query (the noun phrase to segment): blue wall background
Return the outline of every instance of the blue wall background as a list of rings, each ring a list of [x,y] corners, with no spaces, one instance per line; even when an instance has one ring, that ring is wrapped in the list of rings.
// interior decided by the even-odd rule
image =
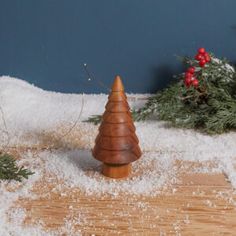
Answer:
[[[197,48],[203,46],[212,51],[218,56],[224,56],[232,61],[236,61],[236,0],[180,0],[176,1],[170,0],[42,0],[0,0],[0,74],[14,76],[28,81],[45,89],[66,92],[84,92],[89,93],[94,92],[98,93],[107,91],[93,81],[87,81],[87,76],[83,68],[83,63],[87,63],[94,76],[109,87],[112,82],[114,75],[118,74],[122,76],[127,92],[153,92],[166,86],[170,81],[173,74],[182,71],[181,64],[174,55],[194,55]]]

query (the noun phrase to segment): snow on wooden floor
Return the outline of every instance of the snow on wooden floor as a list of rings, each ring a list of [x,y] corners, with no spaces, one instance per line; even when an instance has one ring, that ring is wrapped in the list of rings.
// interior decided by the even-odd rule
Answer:
[[[58,175],[49,171],[45,171],[40,179],[31,186],[30,194],[24,194],[14,201],[13,206],[7,214],[10,221],[15,222],[14,226],[21,231],[24,236],[37,230],[37,235],[205,235],[215,233],[214,235],[234,235],[236,228],[236,193],[224,174],[220,173],[195,173],[195,169],[201,168],[205,165],[209,167],[213,163],[199,163],[187,161],[181,161],[175,160],[172,167],[177,173],[172,181],[166,179],[162,186],[156,176],[157,187],[153,182],[151,194],[144,194],[135,193],[136,189],[132,189],[131,192],[120,192],[119,195],[117,189],[110,190],[105,188],[113,187],[111,183],[107,182],[98,173],[95,177],[101,180],[101,188],[97,185],[87,193],[77,186],[84,186],[79,180],[73,180],[72,183],[64,183],[69,179],[58,178]],[[142,165],[136,175],[140,176],[145,171],[151,170]],[[89,178],[93,178],[89,170],[84,169]],[[128,186],[132,186],[132,181],[128,180]],[[36,159],[38,150],[33,152]],[[123,185],[118,183],[118,190],[119,188]],[[140,184],[141,189],[145,187]],[[71,176],[75,175],[71,172]]]
[[[214,235],[234,235],[236,230],[236,215],[235,206],[232,202],[232,190],[225,181],[223,176],[219,174],[212,175],[202,174],[197,174],[189,176],[183,175],[184,181],[179,185],[173,185],[172,190],[161,193],[154,197],[147,197],[120,195],[115,198],[98,196],[86,196],[76,189],[69,189],[62,194],[51,194],[47,198],[43,198],[34,200],[22,199],[16,203],[22,208],[23,207],[26,213],[25,224],[32,225],[40,221],[45,228],[52,231],[60,229],[62,233],[73,235],[79,232],[83,235],[205,235],[215,233]],[[204,183],[207,178],[208,182]]]
[[[218,235],[226,234],[231,235],[236,231],[236,133],[232,132],[225,135],[209,136],[190,130],[168,128],[165,123],[156,121],[140,122],[136,124],[141,147],[144,153],[141,159],[133,164],[133,171],[130,177],[124,180],[113,180],[103,177],[100,173],[100,163],[93,159],[90,151],[93,146],[98,127],[81,121],[94,114],[99,114],[103,112],[106,99],[106,95],[86,95],[64,94],[44,91],[21,80],[5,77],[0,77],[0,87],[1,105],[10,138],[8,146],[8,151],[14,154],[18,160],[19,164],[23,164],[35,172],[33,176],[21,183],[11,182],[0,182],[0,235],[132,235],[205,235],[209,234]],[[131,107],[139,107],[144,103],[143,95],[128,95]],[[5,132],[1,132],[1,139],[2,148],[6,145],[7,139]],[[78,117],[80,121],[73,126]],[[0,127],[4,127],[2,119]]]

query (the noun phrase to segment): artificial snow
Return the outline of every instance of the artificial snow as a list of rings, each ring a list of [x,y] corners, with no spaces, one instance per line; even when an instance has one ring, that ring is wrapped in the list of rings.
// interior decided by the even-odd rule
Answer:
[[[176,181],[177,171],[174,162],[178,160],[200,162],[215,162],[213,170],[206,166],[195,170],[199,172],[224,172],[233,186],[236,187],[236,133],[232,132],[220,135],[210,136],[191,130],[178,129],[169,127],[165,122],[154,121],[139,122],[135,123],[143,154],[142,158],[133,164],[133,174],[126,180],[109,180],[100,174],[100,163],[93,158],[90,151],[94,144],[94,140],[97,134],[97,126],[82,122],[92,115],[102,114],[107,100],[107,95],[67,94],[45,91],[24,81],[3,75],[0,79],[0,141],[2,148],[11,147],[33,146],[42,144],[41,137],[47,133],[53,132],[55,135],[61,132],[60,126],[65,132],[73,127],[71,132],[78,131],[78,143],[76,138],[67,136],[63,137],[63,142],[55,149],[39,151],[36,158],[30,151],[22,154],[19,164],[23,164],[36,173],[21,183],[14,182],[8,183],[4,181],[0,182],[0,235],[59,235],[63,232],[73,232],[73,225],[68,219],[63,227],[56,232],[45,232],[40,225],[38,227],[22,226],[25,215],[24,208],[10,208],[20,198],[38,198],[32,192],[32,188],[36,182],[42,178],[45,172],[50,174],[49,182],[62,181],[62,185],[57,185],[52,191],[63,194],[63,188],[77,188],[89,195],[95,194],[99,195],[108,194],[115,197],[121,193],[135,195],[143,195],[154,196],[159,194],[159,190]],[[139,108],[144,104],[146,95],[138,95],[128,94],[128,100],[131,108]],[[72,139],[76,144],[71,145]],[[15,189],[13,192],[8,189]],[[6,139],[9,135],[10,140]]]
[[[175,177],[175,168],[173,164],[173,159],[170,154],[157,152],[154,153],[148,152],[143,155],[141,159],[133,164],[133,173],[129,178],[122,180],[108,179],[100,175],[100,163],[93,159],[90,151],[81,150],[77,151],[58,151],[50,152],[46,151],[39,154],[39,158],[44,161],[45,168],[49,174],[53,174],[58,178],[63,180],[64,185],[70,188],[78,188],[87,194],[92,195],[109,194],[116,197],[119,193],[132,194],[157,195],[156,191],[162,187],[171,179]],[[58,185],[54,188],[54,192],[60,192],[62,187]],[[140,175],[135,173],[140,171],[140,172],[144,172]],[[51,178],[52,183],[55,182],[55,178]],[[144,171],[146,167],[149,171]],[[94,173],[90,173],[92,169]],[[168,157],[169,155],[169,159],[167,162]]]

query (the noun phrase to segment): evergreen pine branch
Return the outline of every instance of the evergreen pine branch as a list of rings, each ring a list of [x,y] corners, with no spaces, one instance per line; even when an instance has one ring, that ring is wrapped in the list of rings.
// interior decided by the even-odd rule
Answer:
[[[28,179],[29,175],[35,174],[22,166],[20,167],[17,166],[16,161],[11,155],[7,154],[0,154],[0,180],[15,180],[21,182],[23,178]]]
[[[151,115],[155,115],[160,120],[169,121],[173,126],[185,128],[192,128],[199,129],[210,134],[222,133],[236,128],[236,98],[235,100],[236,77],[234,68],[230,66],[226,60],[221,60],[217,59],[213,57],[212,63],[211,63],[203,69],[202,68],[198,68],[198,75],[204,78],[203,82],[204,84],[205,90],[199,91],[193,88],[186,89],[181,80],[163,91],[158,93],[148,101],[144,107],[135,112],[135,118],[139,120],[147,119]],[[198,67],[196,61],[186,58],[185,63]],[[179,78],[183,77],[182,73]],[[181,97],[177,95],[181,93]]]
[[[85,121],[85,122],[92,123],[96,125],[100,123],[102,118],[102,116],[100,115],[94,115],[90,117],[86,120]]]

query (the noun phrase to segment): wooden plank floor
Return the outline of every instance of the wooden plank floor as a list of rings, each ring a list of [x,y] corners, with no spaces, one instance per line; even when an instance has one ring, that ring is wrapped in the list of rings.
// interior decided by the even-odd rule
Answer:
[[[43,224],[45,229],[55,230],[63,226],[67,222],[71,223],[68,227],[74,232],[80,231],[82,235],[170,235],[236,235],[236,198],[235,191],[231,186],[224,174],[207,174],[191,173],[184,168],[180,168],[181,172],[179,178],[181,183],[170,186],[155,197],[151,197],[128,195],[122,195],[114,197],[108,196],[87,196],[78,189],[66,189],[60,194],[52,192],[53,187],[59,183],[51,184],[47,183],[47,177],[35,186],[34,191],[41,197],[38,199],[21,199],[15,204],[25,208],[27,212],[26,225],[33,225],[39,221]],[[184,162],[179,162],[178,165],[184,166]],[[69,235],[67,233],[59,235]]]

